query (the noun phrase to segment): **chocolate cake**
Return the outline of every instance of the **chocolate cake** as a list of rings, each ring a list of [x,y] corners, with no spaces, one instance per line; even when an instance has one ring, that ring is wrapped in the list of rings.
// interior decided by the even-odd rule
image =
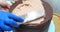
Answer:
[[[34,11],[42,11],[42,14],[39,15],[41,17],[38,17],[37,19],[33,20],[31,22],[27,22],[27,23],[21,24],[19,28],[15,28],[17,32],[44,32],[45,30],[48,29],[50,23],[52,18],[52,15],[53,15],[53,10],[52,10],[52,7],[47,3],[42,0],[19,0],[15,2],[11,7],[10,9],[10,12],[12,12],[14,14],[18,16],[24,15],[24,14],[30,13],[30,12],[34,12]],[[34,16],[34,15],[36,16],[35,14],[33,15]],[[40,15],[41,15],[41,16]],[[33,18],[33,17],[32,17]],[[42,17],[42,18],[41,18]],[[29,19],[30,19],[30,18]]]

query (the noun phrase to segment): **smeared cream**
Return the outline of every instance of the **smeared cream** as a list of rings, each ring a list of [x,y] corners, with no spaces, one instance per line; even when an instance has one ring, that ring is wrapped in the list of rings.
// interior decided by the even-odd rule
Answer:
[[[25,21],[22,23],[26,23],[25,22],[33,20],[40,17],[45,15],[45,11],[43,6],[41,0],[28,0],[24,1],[25,0],[21,1],[24,2],[18,5],[13,9],[12,13],[18,16],[22,16],[22,19],[23,17]],[[44,20],[44,18],[40,19],[38,21],[34,21],[28,23],[34,24],[32,23],[36,24],[37,22],[37,24]]]

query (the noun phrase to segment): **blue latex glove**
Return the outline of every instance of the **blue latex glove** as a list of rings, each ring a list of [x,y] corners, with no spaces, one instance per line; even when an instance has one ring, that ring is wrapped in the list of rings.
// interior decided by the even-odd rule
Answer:
[[[20,26],[16,23],[15,19],[16,20],[20,22],[23,22],[24,20],[23,19],[12,14],[8,12],[3,12],[5,11],[0,10],[0,32],[1,32],[1,30],[5,31],[9,31],[12,30],[12,27],[17,27]]]

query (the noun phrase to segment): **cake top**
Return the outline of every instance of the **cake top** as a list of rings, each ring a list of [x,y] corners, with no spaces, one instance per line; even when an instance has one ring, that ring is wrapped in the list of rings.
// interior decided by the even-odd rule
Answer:
[[[37,23],[37,24],[40,24],[41,23],[41,21],[45,21],[45,22],[48,21],[49,19],[51,19],[52,16],[52,10],[49,4],[47,5],[47,4],[45,4],[45,2],[43,3],[43,1],[39,0],[36,1],[36,0],[20,0],[15,3],[11,7],[10,11],[12,11],[12,13],[18,16],[26,15],[27,14],[28,15],[27,17],[30,19],[32,18],[34,18],[33,16],[36,16],[36,14],[35,13],[33,13],[33,16],[30,17],[29,15],[31,14],[32,15],[32,13],[31,12],[42,11],[42,13],[39,13],[40,18],[42,16],[45,16],[45,18],[42,18],[33,22],[33,21],[32,22],[29,22],[30,24],[36,24]],[[47,9],[47,8],[49,8]],[[42,15],[40,16],[40,15]],[[29,17],[28,16],[29,16]],[[49,17],[49,18],[48,18]]]
[[[18,15],[22,15],[33,11],[43,11],[44,15],[45,13],[45,12],[41,1],[39,0],[35,1],[37,0],[22,0],[22,3],[17,5],[13,10],[12,13],[14,14],[20,16]],[[18,13],[18,11],[19,11],[19,12]],[[16,13],[17,14],[15,14],[15,13]]]

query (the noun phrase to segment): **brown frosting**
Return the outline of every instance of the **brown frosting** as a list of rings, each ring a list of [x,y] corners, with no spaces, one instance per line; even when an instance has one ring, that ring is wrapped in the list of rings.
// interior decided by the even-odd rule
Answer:
[[[42,0],[42,3],[45,10],[46,17],[43,19],[45,20],[38,25],[36,26],[30,26],[24,25],[20,25],[20,28],[16,28],[16,31],[21,32],[25,30],[29,31],[30,30],[41,30],[38,32],[41,32],[48,28],[52,18],[53,12],[52,7],[47,3]],[[15,1],[17,2],[13,4],[10,9],[10,12],[12,12],[17,5],[22,3],[22,0],[18,0],[20,1]]]

